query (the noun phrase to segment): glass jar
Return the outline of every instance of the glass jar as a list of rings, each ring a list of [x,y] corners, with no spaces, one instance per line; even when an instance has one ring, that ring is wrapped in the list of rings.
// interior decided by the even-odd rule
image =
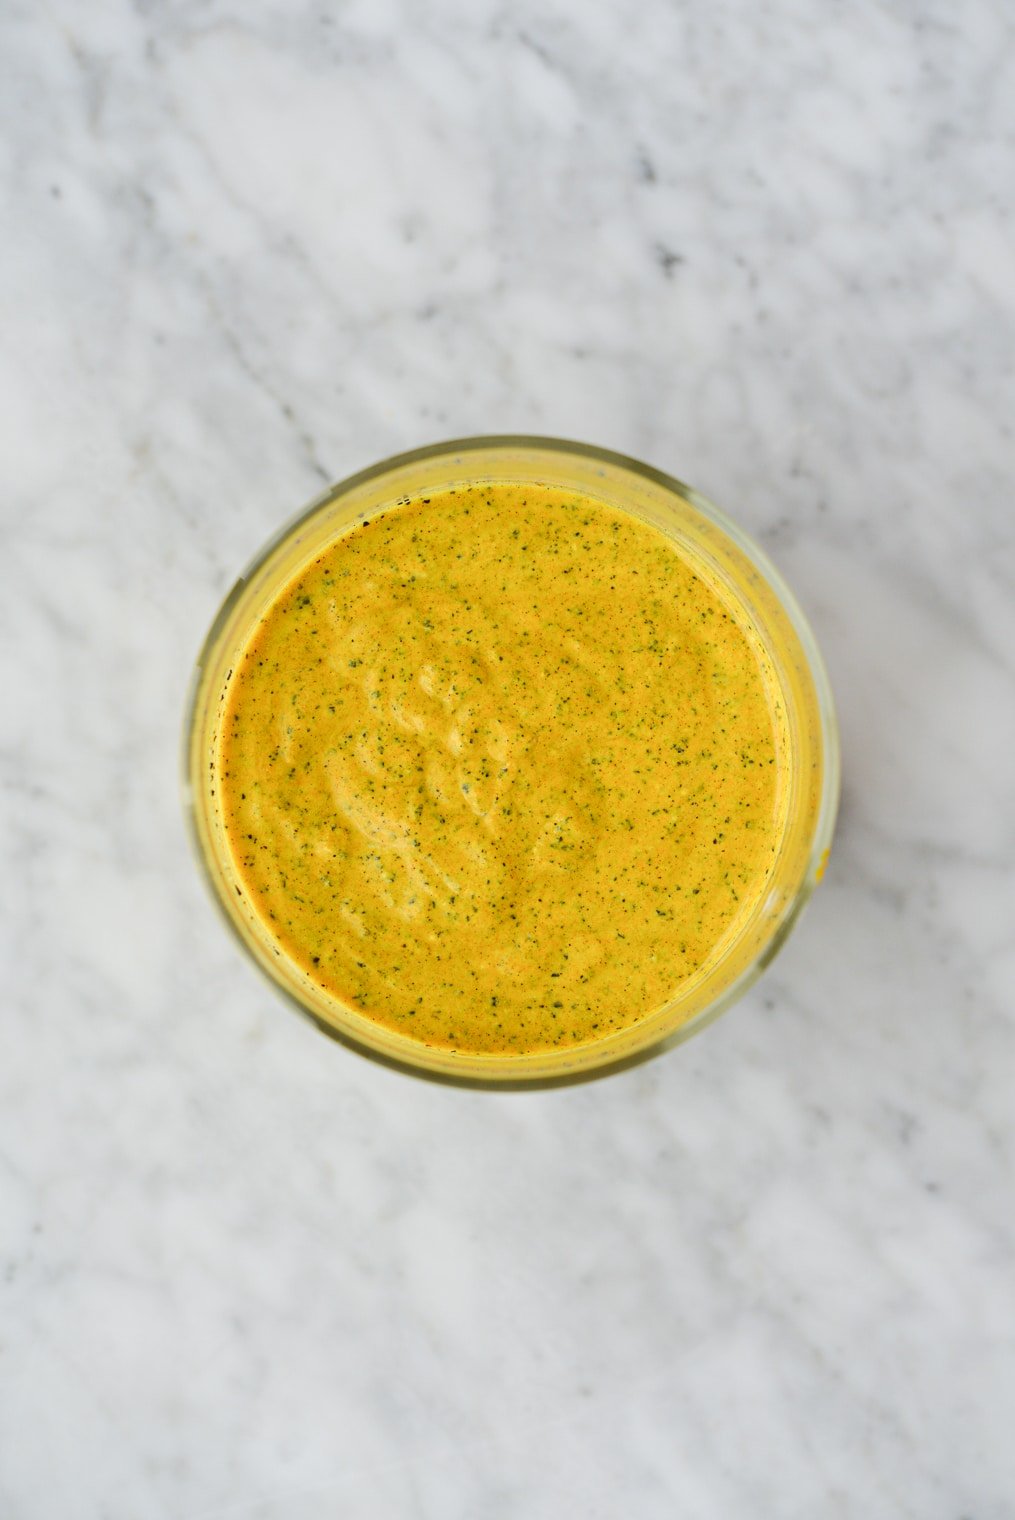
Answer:
[[[728,518],[688,486],[630,458],[588,446],[533,436],[471,438],[398,455],[331,487],[264,547],[224,600],[201,650],[192,689],[185,736],[184,781],[186,808],[200,863],[229,926],[260,968],[319,1028],[365,1054],[431,1078],[488,1086],[549,1085],[614,1070],[665,1049],[703,1028],[745,991],[774,957],[823,873],[834,826],[839,787],[839,753],[834,708],[825,669],[811,631],[793,596],[765,554]],[[675,541],[685,559],[729,600],[762,643],[781,692],[788,736],[788,792],[768,886],[704,973],[681,982],[670,1001],[628,1027],[568,1048],[507,1055],[461,1051],[430,1045],[384,1026],[336,999],[282,951],[246,894],[242,893],[214,779],[221,718],[231,675],[256,626],[282,590],[334,540],[403,500],[485,482],[537,483],[573,491],[648,522]]]

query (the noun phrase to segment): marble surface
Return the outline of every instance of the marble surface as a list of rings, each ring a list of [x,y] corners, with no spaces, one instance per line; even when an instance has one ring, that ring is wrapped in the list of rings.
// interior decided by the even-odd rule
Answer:
[[[0,1075],[0,1515],[5,1520],[373,1520],[838,1517],[997,1520],[1015,1515],[1015,807],[1015,388],[1015,41],[1011,9],[986,0],[821,5],[809,0],[467,4],[465,0],[134,4],[11,1],[0,19],[0,402],[3,472],[4,1039]],[[840,831],[827,880],[776,966],[736,1010],[686,1047],[639,1069],[574,1090],[496,1096],[434,1087],[354,1058],[296,1019],[235,951],[206,900],[181,827],[177,772],[180,718],[194,656],[217,602],[254,548],[321,485],[404,447],[474,432],[516,429],[578,437],[633,453],[698,484],[768,546],[814,620],[840,701],[846,777]]]

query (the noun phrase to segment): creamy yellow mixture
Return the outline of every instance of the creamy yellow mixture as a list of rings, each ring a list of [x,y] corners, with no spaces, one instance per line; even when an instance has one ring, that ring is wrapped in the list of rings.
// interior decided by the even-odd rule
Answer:
[[[606,505],[547,487],[492,483],[401,504],[338,540],[276,598],[235,667],[228,693],[218,759],[225,823],[243,891],[286,955],[339,1001],[414,1039],[465,1051],[515,1054],[595,1040],[644,1018],[701,969],[765,889],[779,831],[787,748],[775,682],[755,635],[662,532]]]

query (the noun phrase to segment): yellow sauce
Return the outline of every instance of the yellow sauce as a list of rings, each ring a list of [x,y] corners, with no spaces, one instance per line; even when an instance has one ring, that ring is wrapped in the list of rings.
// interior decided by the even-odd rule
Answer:
[[[596,1041],[649,1015],[712,962],[765,891],[780,833],[788,749],[777,684],[759,640],[728,598],[662,532],[626,513],[556,488],[495,482],[404,502],[337,540],[276,597],[234,667],[221,726],[217,762],[226,832],[243,893],[283,954],[341,1003],[410,1038],[458,1051],[518,1054]]]

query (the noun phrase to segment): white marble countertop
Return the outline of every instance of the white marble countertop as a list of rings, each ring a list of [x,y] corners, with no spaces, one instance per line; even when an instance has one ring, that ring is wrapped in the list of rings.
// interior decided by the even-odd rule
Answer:
[[[1015,256],[1015,36],[996,0],[815,3],[800,0],[468,5],[465,0],[78,5],[7,6],[0,41],[0,239],[5,847],[4,1035],[0,1079],[0,1518],[56,1520],[615,1520],[844,1516],[998,1520],[1015,1515],[1015,786]],[[775,967],[737,1009],[688,1045],[635,1071],[566,1091],[496,1095],[438,1088],[363,1062],[292,1015],[229,942],[198,880],[181,823],[177,774],[180,715],[196,651],[219,598],[260,541],[322,485],[403,447],[483,431],[538,431],[626,450],[699,485],[767,545],[810,613],[830,664],[844,732],[845,802],[828,880]]]

